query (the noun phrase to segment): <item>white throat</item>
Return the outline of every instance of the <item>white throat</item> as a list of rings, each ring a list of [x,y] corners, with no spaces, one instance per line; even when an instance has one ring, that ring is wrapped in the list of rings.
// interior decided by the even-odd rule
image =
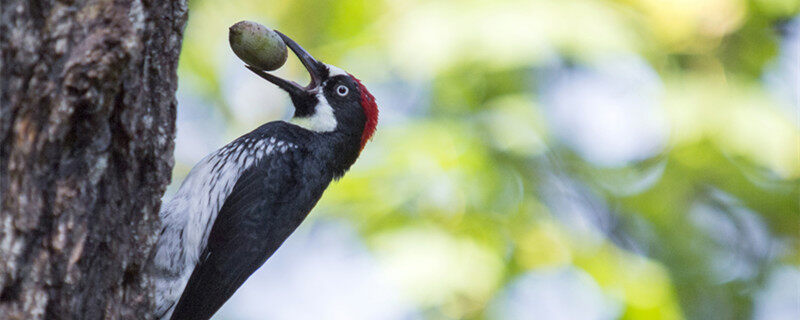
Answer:
[[[315,108],[313,115],[306,117],[293,117],[290,122],[311,131],[320,132],[331,132],[336,130],[337,124],[333,109],[328,102],[321,89],[318,89],[316,96],[318,102]]]

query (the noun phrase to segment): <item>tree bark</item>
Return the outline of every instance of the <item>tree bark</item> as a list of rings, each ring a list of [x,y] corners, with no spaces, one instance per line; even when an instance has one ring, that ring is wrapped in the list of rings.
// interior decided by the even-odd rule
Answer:
[[[91,1],[0,0],[0,188],[0,319],[145,319],[151,307],[152,294],[142,270],[156,236],[160,199],[170,180],[172,167],[177,78],[176,71],[187,10],[185,0],[95,0]]]

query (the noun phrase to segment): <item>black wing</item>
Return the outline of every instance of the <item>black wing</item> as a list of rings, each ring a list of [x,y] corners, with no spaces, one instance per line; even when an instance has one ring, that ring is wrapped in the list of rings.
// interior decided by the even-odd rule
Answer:
[[[321,185],[308,179],[308,173],[302,170],[303,156],[300,150],[290,150],[285,153],[267,157],[253,167],[244,172],[225,201],[214,223],[206,246],[171,317],[174,320],[190,319],[194,320],[209,319],[233,294],[253,272],[261,266],[296,228],[316,203],[330,180]]]

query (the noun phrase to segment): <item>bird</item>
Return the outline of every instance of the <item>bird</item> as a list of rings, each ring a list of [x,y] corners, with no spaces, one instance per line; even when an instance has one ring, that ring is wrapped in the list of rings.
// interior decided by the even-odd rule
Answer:
[[[295,109],[291,121],[274,121],[266,123],[206,156],[193,167],[171,200],[162,207],[159,214],[162,225],[149,266],[155,289],[153,319],[168,320],[190,319],[195,320],[210,319],[244,282],[254,272],[270,257],[307,216],[332,181],[341,178],[355,162],[376,130],[378,118],[378,108],[374,97],[359,79],[340,68],[317,60],[293,40],[276,30],[276,32],[302,63],[310,75],[310,83],[305,86],[279,77],[253,66],[245,66],[257,75],[287,92]]]

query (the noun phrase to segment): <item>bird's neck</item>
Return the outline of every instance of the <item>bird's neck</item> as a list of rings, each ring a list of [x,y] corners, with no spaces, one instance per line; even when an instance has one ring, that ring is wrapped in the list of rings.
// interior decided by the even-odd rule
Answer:
[[[324,145],[322,157],[332,171],[333,178],[338,179],[354,164],[360,153],[360,134],[356,133],[336,130],[338,131],[321,134],[319,138]]]
[[[296,123],[281,122],[278,126],[287,126],[285,132],[292,132],[290,141],[294,141],[299,145],[305,145],[310,152],[310,161],[321,162],[322,167],[329,171],[333,179],[338,179],[351,167],[358,157],[361,150],[360,146],[363,129],[363,125],[345,123],[346,120],[338,123],[334,130],[321,132],[315,131]]]

